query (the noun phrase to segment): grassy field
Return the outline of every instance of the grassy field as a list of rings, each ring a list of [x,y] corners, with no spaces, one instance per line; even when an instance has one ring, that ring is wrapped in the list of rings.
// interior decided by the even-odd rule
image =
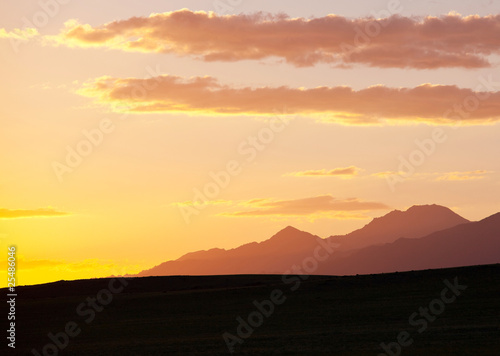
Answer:
[[[230,355],[222,335],[227,332],[237,336],[238,316],[245,320],[259,309],[252,302],[267,300],[273,295],[280,303],[268,317],[263,316],[262,326],[255,327],[251,336],[242,338],[235,348],[235,355],[377,355],[385,353],[379,344],[395,342],[401,332],[408,331],[405,344],[412,340],[411,345],[399,347],[392,345],[393,355],[500,355],[500,265],[483,266],[375,275],[344,277],[312,276],[297,286],[295,282],[284,284],[280,275],[256,275],[193,277],[152,277],[128,279],[120,293],[121,282],[105,279],[64,282],[17,288],[16,323],[16,350],[7,348],[6,355],[34,355],[33,348],[42,356],[44,345],[49,355],[101,355]],[[442,298],[441,293],[446,286],[445,279],[453,283],[456,277],[459,284],[468,286],[452,302],[446,303],[438,315],[431,314],[425,330],[417,331],[424,324],[410,325],[409,318],[422,307],[429,308],[429,304]],[[58,334],[60,345],[67,345],[63,350],[46,344],[56,344],[49,338],[48,333]],[[100,299],[88,305],[87,297]],[[449,301],[454,294],[449,290],[445,296]],[[439,308],[440,302],[434,302],[434,309]],[[78,331],[78,335],[63,337]]]

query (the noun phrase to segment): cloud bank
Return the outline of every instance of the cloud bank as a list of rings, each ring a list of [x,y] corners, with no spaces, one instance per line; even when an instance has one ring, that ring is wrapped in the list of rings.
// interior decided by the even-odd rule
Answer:
[[[217,79],[209,76],[185,78],[171,75],[164,75],[146,79],[101,77],[89,81],[79,90],[79,94],[94,98],[118,111],[142,113],[188,113],[204,115],[273,115],[277,107],[287,106],[287,113],[314,117],[322,121],[356,125],[363,124],[378,124],[423,123],[438,124],[482,124],[500,121],[500,91],[486,91],[486,89],[500,88],[500,84],[486,78],[476,89],[460,88],[454,85],[438,85],[424,84],[411,88],[393,88],[380,85],[358,90],[345,86],[306,88],[292,88],[287,86],[271,87],[234,87],[220,83]]]
[[[389,209],[388,205],[378,202],[368,202],[362,201],[356,198],[344,199],[339,199],[329,195],[322,195],[320,196],[289,200],[255,199],[245,203],[251,209],[221,214],[226,216],[241,217],[280,216],[304,216],[314,218],[324,217],[329,218],[367,218],[359,212]]]
[[[286,175],[298,177],[329,177],[331,176],[345,178],[351,178],[357,175],[363,169],[353,166],[346,167],[336,168],[328,170],[324,169],[318,170],[309,170],[290,173],[286,174]]]
[[[450,172],[446,173],[436,178],[437,181],[459,181],[474,180],[483,179],[495,172],[483,170],[476,170],[474,171],[470,171],[458,172],[460,171]]]
[[[72,20],[68,21],[60,34],[48,38],[49,42],[74,47],[98,47],[137,52],[156,53],[168,53],[183,56],[190,56],[206,61],[226,61],[259,60],[273,57],[281,59],[296,67],[311,66],[321,63],[343,66],[357,64],[374,67],[428,69],[460,67],[465,68],[490,67],[489,55],[500,53],[500,15],[462,17],[454,14],[437,17],[404,17],[397,15],[379,19],[373,17],[352,19],[332,14],[317,18],[291,18],[284,14],[273,15],[264,13],[231,15],[218,15],[212,12],[194,11],[183,9],[177,11],[152,14],[148,17],[133,17],[125,20],[115,21],[95,27]]]
[[[51,208],[38,208],[40,209],[29,210],[17,209],[19,210],[5,209],[0,209],[0,219],[22,218],[45,217],[52,217],[65,216],[70,214],[66,212],[57,211]]]

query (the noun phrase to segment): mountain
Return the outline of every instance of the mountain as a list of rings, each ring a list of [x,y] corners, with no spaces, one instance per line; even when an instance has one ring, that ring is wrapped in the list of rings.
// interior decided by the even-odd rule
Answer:
[[[311,253],[318,244],[319,237],[292,227],[288,226],[267,240],[259,243],[252,242],[231,250],[219,249],[213,249],[206,251],[199,251],[187,254],[174,261],[167,261],[148,270],[141,271],[137,276],[180,275],[204,275],[227,274],[257,274],[282,273]]]
[[[475,264],[496,263],[492,251],[498,252],[495,244],[499,241],[490,234],[498,234],[499,227],[485,228],[487,219],[477,223],[472,223],[445,207],[436,205],[411,206],[407,211],[395,210],[382,217],[374,219],[364,227],[344,236],[334,236],[324,239],[289,226],[280,231],[269,239],[259,243],[253,242],[228,250],[218,248],[188,253],[178,259],[165,262],[150,269],[141,272],[136,276],[193,275],[260,274],[282,274],[312,257],[319,244],[335,246],[333,255],[316,270],[311,273],[334,274],[377,273],[384,271],[397,271],[405,268],[414,269],[437,268],[441,266],[458,266]],[[472,241],[482,235],[482,239],[487,239],[482,245],[474,246]],[[442,234],[448,237],[433,238]],[[446,257],[446,251],[454,253]],[[435,254],[440,257],[428,259]],[[427,254],[426,249],[435,251]],[[454,241],[454,235],[460,236]]]
[[[405,211],[395,210],[381,217],[373,219],[371,222],[360,229],[343,236],[334,236],[328,237],[335,242],[340,244],[339,250],[350,250],[362,248],[372,245],[389,243],[395,241],[400,238],[418,238],[434,232],[469,222],[465,219],[448,208],[433,204],[435,205],[427,205],[413,206]]]
[[[353,252],[349,256],[336,259],[331,259],[318,268],[318,274],[336,275],[368,274],[454,267],[500,263],[500,212],[478,222],[472,222],[463,224],[447,229],[432,233],[424,237],[416,239],[401,238],[394,242],[387,244],[367,247]]]

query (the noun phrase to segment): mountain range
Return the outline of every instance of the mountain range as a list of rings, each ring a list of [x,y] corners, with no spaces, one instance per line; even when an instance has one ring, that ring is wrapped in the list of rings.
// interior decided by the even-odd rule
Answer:
[[[196,275],[271,274],[303,274],[343,275],[379,273],[500,263],[500,212],[477,222],[471,222],[445,207],[437,205],[413,206],[405,211],[395,210],[381,217],[374,219],[362,228],[341,236],[331,236],[325,239],[289,226],[280,231],[267,240],[259,243],[253,242],[228,250],[217,248],[189,253],[176,260],[167,261],[150,269],[141,271],[137,276]]]

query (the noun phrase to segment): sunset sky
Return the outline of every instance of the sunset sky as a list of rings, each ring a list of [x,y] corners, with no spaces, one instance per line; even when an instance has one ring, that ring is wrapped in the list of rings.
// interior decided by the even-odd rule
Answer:
[[[265,240],[287,225],[324,237],[347,233],[392,210],[433,203],[449,207],[467,219],[478,220],[500,211],[500,1],[283,1],[237,0],[161,1],[30,0],[0,2],[1,107],[0,244],[5,251],[0,259],[7,266],[7,246],[17,245],[19,285],[133,273],[195,250],[236,247],[248,242]]]

